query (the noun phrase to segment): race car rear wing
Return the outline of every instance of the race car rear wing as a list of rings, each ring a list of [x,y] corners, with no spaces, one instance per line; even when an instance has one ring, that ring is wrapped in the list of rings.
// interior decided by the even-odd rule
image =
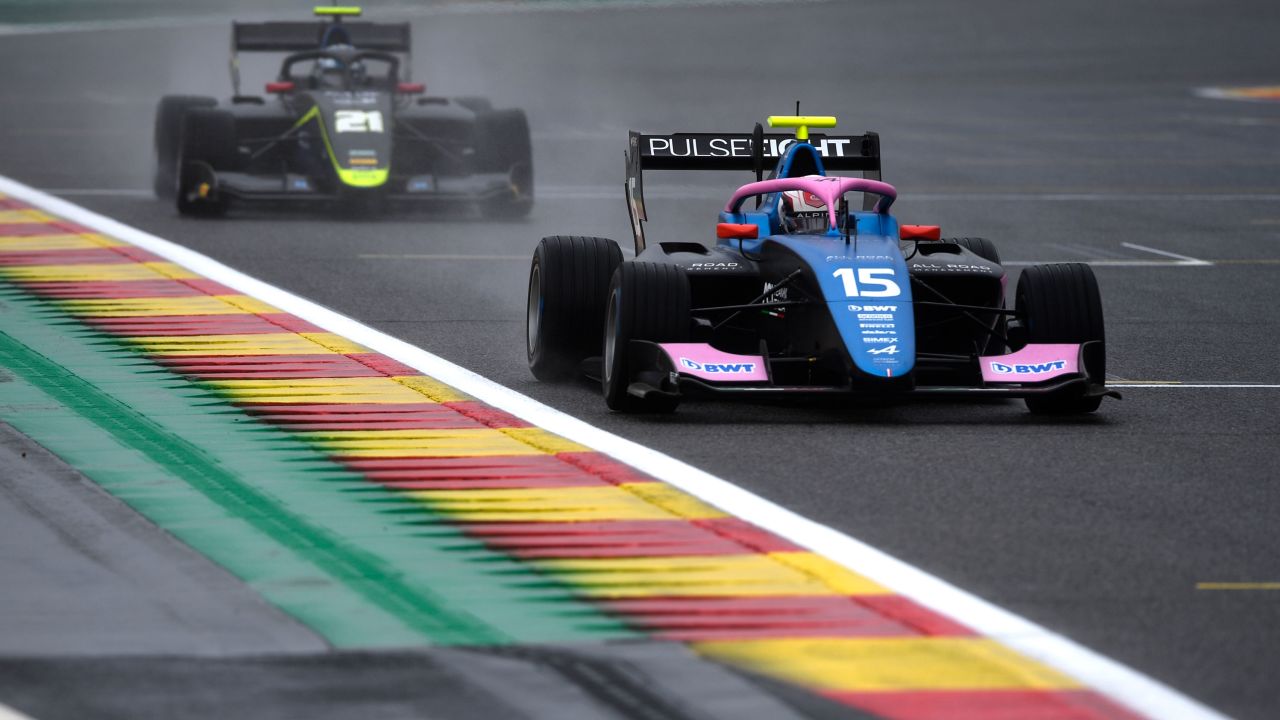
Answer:
[[[342,32],[346,43],[363,50],[410,54],[412,45],[410,23],[382,23],[349,21],[333,23],[322,22],[292,22],[232,23],[231,46],[231,73],[234,95],[240,96],[239,62],[238,53],[243,52],[293,52],[318,49],[324,46],[329,32]],[[407,81],[412,61],[404,63]]]
[[[761,125],[757,123],[752,133],[679,133],[668,135],[645,135],[631,130],[629,135],[625,189],[637,254],[646,246],[643,224],[647,219],[643,193],[643,170],[752,171],[758,180],[763,179],[767,162],[776,162],[796,138],[790,134],[764,133]],[[811,134],[807,140],[819,151],[826,171],[859,171],[866,179],[881,180],[881,168],[879,137],[877,133],[869,132],[861,135],[833,135]],[[869,211],[878,198],[868,196],[865,201]]]
[[[347,21],[339,25],[326,22],[278,22],[246,23],[232,22],[232,43],[234,52],[290,52],[315,49],[321,47],[327,31],[338,26],[345,32],[349,44],[361,49],[406,53],[410,51],[411,45],[410,23],[382,23]]]

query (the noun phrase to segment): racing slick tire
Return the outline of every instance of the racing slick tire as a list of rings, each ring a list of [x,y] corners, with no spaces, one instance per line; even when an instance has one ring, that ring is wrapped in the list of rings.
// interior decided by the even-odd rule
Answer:
[[[167,200],[172,200],[176,193],[178,170],[178,158],[183,119],[188,110],[196,108],[211,108],[216,106],[217,102],[213,97],[189,96],[163,96],[157,107],[154,128],[154,142],[156,165],[153,177],[153,188],[157,197]]]
[[[1000,256],[994,243],[986,238],[976,237],[964,237],[962,238],[949,238],[948,241],[956,244],[987,260],[997,264],[1001,264]]]
[[[1092,341],[1105,342],[1102,304],[1097,282],[1090,266],[1080,263],[1058,263],[1028,267],[1021,273],[1016,290],[1016,308],[1021,319],[1027,343],[1083,343]],[[1084,397],[1073,392],[1027,397],[1026,404],[1031,413],[1061,415],[1090,413],[1098,409],[1102,396]],[[1103,385],[1105,378],[1105,345],[1101,350],[1090,357],[1090,382]]]
[[[582,360],[599,352],[603,341],[603,320],[611,278],[623,259],[618,243],[605,238],[574,236],[551,236],[542,239],[536,249],[531,263],[526,321],[527,354],[530,370],[539,381],[563,380],[574,376]]]
[[[947,241],[958,245],[966,249],[984,259],[999,265],[1001,264],[1000,256],[994,243],[986,238],[976,237],[964,237],[960,238],[948,238]],[[996,355],[1003,354],[1006,350],[1005,341],[996,335],[991,335],[984,348],[985,355]],[[1001,336],[1008,337],[1008,319],[1006,315],[1001,315],[997,318],[994,328]]]
[[[480,172],[495,172],[508,174],[512,190],[511,195],[490,202],[483,209],[485,216],[498,219],[513,219],[528,216],[533,204],[534,182],[530,134],[526,115],[521,109],[477,112],[477,164]]]
[[[619,265],[611,280],[605,318],[602,370],[602,385],[606,403],[610,409],[621,412],[672,412],[678,404],[678,395],[666,394],[642,399],[628,393],[628,387],[633,380],[629,348],[631,340],[644,340],[654,342],[682,342],[687,340],[690,333],[691,299],[690,284],[683,268],[675,265],[637,262],[625,262]]]
[[[455,103],[477,114],[493,112],[493,107],[491,102],[488,98],[476,96],[461,96],[453,99]]]
[[[180,215],[210,217],[224,214],[228,205],[228,199],[216,191],[216,171],[234,169],[237,151],[235,119],[230,112],[214,109],[197,108],[188,111],[184,116],[178,159],[178,176],[176,205]]]

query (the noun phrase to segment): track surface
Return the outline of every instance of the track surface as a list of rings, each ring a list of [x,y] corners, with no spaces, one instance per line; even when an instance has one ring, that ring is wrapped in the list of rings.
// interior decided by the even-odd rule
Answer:
[[[528,256],[539,236],[562,233],[628,236],[620,188],[625,130],[739,130],[802,99],[805,111],[837,113],[846,129],[882,132],[886,177],[902,194],[896,212],[905,222],[939,222],[947,234],[990,236],[1009,261],[1097,260],[1108,320],[1110,370],[1124,380],[1280,384],[1271,298],[1280,264],[1280,106],[1204,100],[1190,94],[1198,85],[1274,84],[1280,13],[1271,2],[1179,2],[1053,5],[976,2],[816,4],[445,15],[417,22],[417,76],[438,94],[482,94],[529,111],[534,129],[540,201],[528,222],[490,224],[462,219],[402,218],[378,221],[241,214],[220,222],[190,222],[148,196],[152,106],[162,92],[225,91],[225,26],[10,37],[0,43],[8,76],[0,106],[0,172],[38,187],[68,190],[67,197],[347,313],[608,430],[645,442],[868,542],[1240,717],[1271,717],[1280,703],[1270,668],[1280,667],[1280,608],[1273,593],[1196,591],[1197,581],[1276,581],[1280,389],[1135,388],[1090,419],[1052,423],[1030,417],[1019,404],[931,404],[884,408],[690,404],[668,419],[611,415],[590,387],[537,385],[523,363],[523,308]],[[655,176],[648,181],[652,237],[709,238],[716,203],[740,177]],[[1216,262],[1212,266],[1115,264],[1170,259],[1123,243]],[[780,41],[764,48],[747,41],[767,32]]]

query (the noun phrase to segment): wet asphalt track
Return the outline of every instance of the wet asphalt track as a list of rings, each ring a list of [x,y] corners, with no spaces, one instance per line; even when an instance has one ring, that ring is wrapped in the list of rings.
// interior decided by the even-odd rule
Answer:
[[[534,131],[539,201],[529,221],[495,224],[459,219],[400,218],[380,221],[242,214],[215,223],[179,219],[171,208],[137,192],[149,187],[151,109],[162,92],[225,92],[226,26],[1,37],[0,172],[38,187],[64,190],[68,199],[189,246],[455,361],[560,409],[688,461],[876,546],[1240,717],[1271,718],[1280,710],[1280,605],[1276,593],[1196,591],[1197,581],[1280,581],[1280,389],[1132,388],[1093,418],[1052,422],[1028,416],[1020,403],[933,403],[886,408],[689,403],[671,418],[634,418],[610,414],[590,387],[535,384],[523,363],[523,309],[528,256],[539,237],[560,232],[628,237],[620,188],[625,130],[744,130],[765,114],[789,111],[797,97],[806,111],[837,113],[844,129],[881,131],[886,179],[900,189],[896,212],[905,222],[940,223],[946,234],[988,236],[1008,261],[1099,260],[1113,380],[1280,384],[1274,293],[1280,274],[1280,105],[1201,100],[1195,86],[1277,83],[1280,10],[1271,2],[1152,1],[1123,3],[881,2],[465,14],[418,19],[416,73],[437,94],[482,94],[529,111]],[[648,182],[651,238],[709,239],[715,208],[740,177],[654,175]],[[1170,259],[1123,243],[1215,262],[1209,266],[1116,264]]]

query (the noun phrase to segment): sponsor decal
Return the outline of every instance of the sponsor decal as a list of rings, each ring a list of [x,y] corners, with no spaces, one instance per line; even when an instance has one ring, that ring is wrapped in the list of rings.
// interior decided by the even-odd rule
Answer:
[[[919,272],[970,272],[993,273],[993,268],[984,266],[960,263],[916,263],[909,266],[912,271]]]
[[[691,264],[692,269],[714,270],[733,269],[741,267],[740,263],[736,262],[696,262]]]
[[[898,306],[894,305],[861,305],[851,304],[847,306],[850,311],[859,312],[863,311],[872,312],[896,312]]]
[[[649,136],[645,138],[648,144],[646,155],[660,157],[729,158],[748,158],[752,157],[750,136],[673,135],[669,136]],[[858,157],[859,153],[851,138],[812,136],[810,141],[823,157]],[[764,141],[764,156],[772,158],[781,157],[794,142],[794,138],[779,138],[767,137]]]
[[[701,363],[684,357],[680,357],[680,364],[687,369],[711,373],[717,373],[729,375],[738,374],[749,374],[755,371],[756,363]]]
[[[899,351],[895,344],[877,348],[871,348],[866,351],[870,354],[877,355],[885,354],[890,355],[896,355]],[[884,361],[888,363],[893,361]]]
[[[858,313],[856,317],[860,320],[893,320],[894,318],[893,314],[883,313]]]
[[[863,255],[857,256],[835,255],[830,255],[825,258],[826,262],[840,262],[883,261],[892,261],[895,259],[891,256],[883,255]]]
[[[895,335],[897,334],[895,330],[866,330],[862,330],[862,335]]]
[[[1011,365],[997,362],[990,362],[991,371],[1001,374],[1040,374],[1063,369],[1065,365],[1065,361],[1061,360],[1057,360],[1043,363],[1027,364],[1015,364]]]
[[[860,328],[895,328],[897,324],[893,323],[864,323],[866,322],[858,324]]]
[[[882,337],[863,337],[862,339],[864,343],[872,344],[885,343],[891,343],[896,342],[896,338]]]

